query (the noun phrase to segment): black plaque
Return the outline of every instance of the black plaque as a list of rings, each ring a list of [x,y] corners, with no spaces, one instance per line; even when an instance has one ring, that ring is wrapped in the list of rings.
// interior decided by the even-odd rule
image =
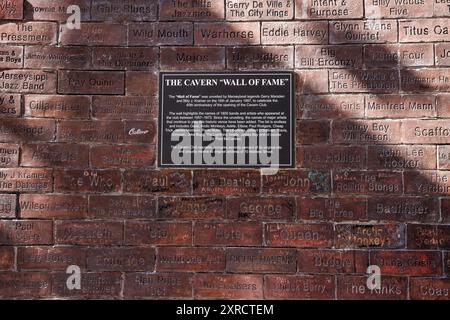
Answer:
[[[290,72],[160,72],[159,113],[159,166],[166,167],[293,167],[295,163],[294,106],[294,75]]]

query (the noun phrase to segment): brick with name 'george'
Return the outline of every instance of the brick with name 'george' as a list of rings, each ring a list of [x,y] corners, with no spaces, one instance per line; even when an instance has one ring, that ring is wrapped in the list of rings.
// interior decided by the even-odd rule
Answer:
[[[86,218],[88,205],[87,198],[79,195],[58,195],[54,194],[50,195],[28,194],[21,194],[19,199],[20,211],[20,217],[34,219],[34,218],[45,219],[53,219],[51,218],[63,219]]]
[[[56,72],[47,70],[20,70],[13,69],[9,70],[4,70],[0,71],[0,92],[23,93],[21,94],[30,93],[56,93]]]
[[[81,29],[69,29],[66,24],[60,26],[59,35],[60,33],[60,43],[65,46],[71,45],[88,46],[119,46],[126,45],[127,41],[127,26],[123,24],[88,22],[83,22],[81,25]]]
[[[269,197],[265,196],[261,197],[239,197],[227,198],[227,219],[240,220],[268,221],[279,220],[290,221],[295,219],[295,209],[296,205],[294,197]]]
[[[48,22],[26,22],[24,23],[8,23],[0,24],[0,43],[4,43],[26,45],[53,45],[57,43],[57,27],[56,23]]]
[[[4,245],[28,245],[53,244],[53,236],[52,221],[42,221],[20,220],[2,220],[0,223],[0,242]]]
[[[404,248],[406,243],[405,234],[406,225],[402,224],[340,224],[335,227],[335,232],[336,239],[335,244],[337,248],[391,248],[393,249]]]
[[[116,195],[89,195],[89,216],[93,218],[115,218],[119,219],[123,218],[130,219],[136,218],[137,219],[151,219],[156,217],[156,201],[153,197],[149,196]]]
[[[89,118],[89,111],[91,103],[91,98],[87,96],[75,96],[53,95],[26,95],[24,104],[25,108],[25,116],[49,118],[65,118],[69,119],[80,118]]]
[[[164,20],[175,21],[196,21],[219,20],[224,20],[224,2],[220,0],[186,1],[159,0],[159,20],[164,21]]]
[[[53,188],[53,184],[52,169],[16,168],[11,168],[9,169],[0,169],[0,191],[9,192],[33,192],[40,193],[51,192]]]
[[[320,44],[326,42],[328,38],[328,23],[324,21],[304,22],[296,21],[291,21],[287,22],[262,22],[261,35],[261,43],[266,45],[271,45],[278,44],[276,45],[295,44]]]

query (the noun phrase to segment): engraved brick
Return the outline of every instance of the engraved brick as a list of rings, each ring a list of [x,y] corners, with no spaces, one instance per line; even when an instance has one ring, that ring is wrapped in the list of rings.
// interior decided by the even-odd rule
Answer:
[[[369,257],[367,251],[355,250],[329,250],[307,249],[301,249],[298,254],[298,272],[317,273],[329,273],[333,274],[338,273],[358,273],[362,274],[366,272],[367,267],[369,264]]]
[[[190,172],[181,170],[174,171],[170,170],[150,170],[146,171],[140,170],[129,170],[124,173],[124,191],[127,192],[150,193],[176,193],[186,193],[190,192],[192,180],[192,176]]]
[[[123,242],[123,222],[99,221],[57,221],[55,227],[55,242],[59,244],[72,245],[121,245]]]
[[[119,121],[61,121],[58,126],[57,136],[57,140],[61,142],[85,142],[96,143],[94,142],[103,143],[117,143],[123,141],[123,124]]]
[[[314,94],[321,93],[325,93],[329,92],[328,75],[328,71],[323,69],[321,70],[303,70],[295,72],[296,78],[296,93],[301,94],[307,93]]]
[[[443,94],[441,95],[437,95],[436,98],[437,112],[439,117],[450,117],[450,108],[448,108],[448,104],[450,103],[450,94]]]
[[[338,194],[359,194],[363,195],[372,194],[401,194],[403,191],[403,187],[402,174],[398,172],[363,171],[344,171],[340,172],[334,172],[333,177],[333,191]]]
[[[52,275],[52,295],[58,297],[79,297],[92,299],[109,298],[118,298],[121,291],[121,273],[117,272],[103,272],[99,273],[95,272],[85,272],[81,274],[81,290],[69,290],[67,284],[68,275],[65,273],[56,273]]]
[[[436,107],[433,96],[427,95],[368,95],[365,100],[366,116],[372,118],[411,118],[434,117],[436,113]]]
[[[157,74],[152,72],[136,72],[138,71],[132,72],[131,71],[126,73],[126,94],[129,95],[147,96],[156,95],[158,89],[157,85],[158,81]]]
[[[144,273],[128,273],[125,275],[124,296],[128,298],[144,297],[153,298],[188,298],[192,297],[192,286],[193,280],[191,275],[180,273],[160,273],[156,274]]]
[[[358,144],[380,144],[384,145],[389,144],[396,144],[400,142],[401,134],[401,125],[405,121],[373,120],[338,120],[333,122],[332,133],[333,141],[334,143],[347,144],[351,143]]]
[[[17,197],[16,195],[8,194],[0,194],[0,218],[15,218],[16,216],[16,201]]]
[[[31,167],[58,167],[65,166],[73,168],[86,167],[89,163],[89,147],[85,145],[71,144],[62,144],[58,143],[54,144],[42,143],[37,144],[26,144],[22,146],[21,163],[22,166]]]
[[[215,47],[184,47],[165,47],[161,48],[161,68],[165,70],[187,70],[210,69],[216,70],[224,69],[225,65],[225,48]]]
[[[197,222],[194,226],[194,245],[215,246],[213,245],[230,246],[261,246],[263,237],[262,232],[262,226],[260,223],[250,222],[222,223],[209,223]]]
[[[81,21],[86,21],[90,19],[90,0],[60,0],[57,2],[50,0],[26,0],[25,11],[25,18],[32,20],[47,20],[65,22],[72,15],[67,12],[68,7],[72,5],[77,5],[80,9],[81,17]]]
[[[293,46],[248,46],[244,47],[227,47],[227,68],[235,70],[242,69],[277,69],[292,68],[294,63],[294,50]]]
[[[58,270],[65,271],[69,265],[76,265],[83,269],[85,268],[86,262],[85,249],[77,247],[58,247],[40,246],[38,247],[19,247],[17,255],[17,266],[19,270]]]
[[[296,127],[296,140],[297,144],[314,144],[325,143],[329,141],[330,126],[330,122],[327,120],[322,120],[318,121],[314,120],[298,120]]]
[[[450,16],[450,9],[448,0],[437,0],[435,1],[434,2],[434,15],[437,16]]]
[[[156,23],[148,23],[130,24],[128,27],[128,46],[149,46],[172,45],[193,45],[193,27],[192,23],[182,22],[158,22]]]
[[[344,19],[363,18],[363,9],[364,5],[362,0],[342,1],[329,1],[299,0],[295,0],[296,8],[296,19]]]
[[[115,119],[119,120],[124,119],[135,119],[152,118],[157,114],[156,97],[123,96],[93,96],[92,114],[94,118],[101,119]]]
[[[1,45],[0,46],[0,68],[4,68],[6,69],[13,68],[11,69],[18,68],[22,68],[24,59],[23,56],[23,47],[19,46]]]
[[[297,148],[297,166],[302,168],[321,169],[343,169],[348,168],[357,169],[361,169],[365,168],[366,160],[366,152],[365,148],[361,147],[333,146],[326,145],[322,146],[315,146],[302,146]]]
[[[0,43],[19,44],[40,45],[53,45],[57,43],[57,26],[55,23],[47,22],[26,22],[24,23],[8,23],[0,24]]]
[[[46,297],[50,296],[51,290],[51,285],[50,274],[45,272],[2,272],[0,275],[0,297],[5,298],[11,298],[15,297],[22,298],[28,297],[36,299],[40,297]]]
[[[423,42],[446,41],[450,41],[450,35],[448,27],[448,20],[443,18],[439,19],[435,18],[433,19],[425,19],[403,20],[399,21],[399,42]]]
[[[438,199],[431,198],[401,197],[370,197],[368,200],[368,217],[372,220],[400,221],[409,222],[415,221],[422,222],[437,222],[439,219],[439,210]]]
[[[275,299],[283,300],[287,299],[291,300],[300,299],[315,299],[313,300],[333,299],[335,295],[335,283],[334,276],[326,275],[268,275],[265,279],[264,293],[267,299]]]
[[[365,0],[365,10],[367,18],[404,18],[427,17],[433,17],[433,0],[407,1],[392,1],[385,3],[383,3],[371,0]]]
[[[226,267],[228,272],[238,272],[261,273],[296,273],[296,249],[272,249],[236,248],[227,248],[227,263]]]
[[[450,69],[442,68],[437,68],[433,69],[415,69],[401,70],[400,72],[401,76],[400,81],[402,90],[408,92],[446,92],[450,91],[450,78],[449,73]]]
[[[450,66],[450,44],[446,43],[437,43],[435,46],[435,51],[436,65],[439,66]],[[450,14],[450,9],[449,12]]]
[[[219,23],[196,23],[194,30],[194,44],[199,45],[235,45],[260,44],[261,35],[260,34],[260,24],[257,22],[235,22]]]
[[[21,98],[20,94],[6,94],[0,93],[0,117],[4,118],[7,117],[16,117],[20,116],[21,112],[21,105],[20,107],[21,102]]]
[[[252,220],[256,221],[267,220],[271,221],[274,220],[294,220],[295,216],[295,199],[291,197],[241,197],[228,198],[227,203],[227,218],[234,220]]]
[[[182,247],[165,247],[161,248],[158,248],[156,262],[157,260],[156,271],[163,271],[196,272],[212,271],[220,272],[225,270],[225,252],[223,249],[215,248],[204,248],[196,247],[198,248]]]
[[[267,246],[286,247],[297,247],[301,248],[310,247],[315,247],[319,248],[324,247],[331,247],[333,244],[333,226],[327,223],[307,224],[280,224],[270,223],[265,225],[265,242]]]
[[[439,169],[444,170],[450,170],[450,146],[446,145],[442,146],[439,146],[438,149],[438,161]]]
[[[296,68],[306,69],[315,68],[343,68],[350,69],[362,67],[362,46],[358,45],[340,46],[316,45],[309,46],[297,46],[295,51],[296,63]]]
[[[44,71],[40,70],[18,70],[13,69],[9,70],[4,70],[0,71],[0,89],[2,92],[21,93],[56,93],[56,72],[47,70]]]
[[[25,48],[24,61],[24,68],[33,68],[40,69],[44,68],[55,69],[87,69],[90,67],[91,53],[88,48],[80,47],[61,47],[39,46],[30,46]]]
[[[19,156],[19,146],[15,144],[8,144],[0,143],[0,167],[10,167],[8,168],[16,167],[18,166]]]
[[[20,208],[20,218],[28,218],[51,219],[53,218],[62,219],[86,218],[87,214],[87,198],[82,196],[74,195],[48,195],[26,194],[21,194],[19,202]]]
[[[96,146],[91,148],[90,154],[92,167],[101,168],[144,168],[153,166],[155,162],[155,151],[154,147],[148,146]]]
[[[333,221],[346,221],[359,220],[357,221],[365,220],[366,216],[366,202],[364,198],[354,198],[300,198],[297,202],[297,214],[299,219],[304,220]]]
[[[214,219],[222,219],[225,215],[225,199],[216,197],[158,197],[158,213],[157,215],[159,219],[193,220]]]
[[[95,69],[124,70],[151,70],[156,68],[158,64],[158,52],[157,48],[120,48],[98,47],[93,49],[93,53],[92,64]]]
[[[382,274],[405,275],[442,275],[442,257],[440,252],[430,251],[372,251],[370,254],[370,258],[371,264],[379,266]]]
[[[97,71],[59,71],[58,80],[58,93],[65,94],[124,94],[125,76],[123,72],[115,72],[111,71],[107,72]]]
[[[366,224],[362,225],[352,224],[341,224],[335,226],[336,238],[336,248],[403,248],[405,245],[405,224]]]
[[[450,248],[450,225],[436,225],[414,224],[410,224],[408,227],[407,237],[408,239],[408,249],[446,249]]]
[[[197,299],[209,299],[213,298],[218,299],[263,299],[263,280],[262,276],[254,275],[218,275],[196,274],[194,285],[194,294]]]
[[[446,171],[408,171],[404,173],[405,194],[411,194],[424,195],[428,194],[433,195],[450,195],[450,173]]]
[[[380,69],[366,70],[343,70],[335,69],[329,71],[329,86],[330,92],[359,92],[382,93],[391,93],[398,92],[399,86],[399,79],[398,72],[393,70]]]
[[[261,29],[261,44],[275,44],[279,45],[290,44],[321,44],[326,42],[328,38],[328,23],[324,21],[305,22],[295,21],[296,22],[291,21],[289,22],[263,22]]]
[[[312,94],[310,95],[298,95],[296,99],[297,109],[297,118],[300,119],[334,118],[340,118],[344,117],[349,118],[364,118],[364,96],[360,95],[318,95]]]
[[[280,171],[275,175],[266,175],[262,177],[263,189],[263,193],[277,193],[300,194],[310,193],[312,194],[329,193],[331,189],[330,174],[328,171],[320,171],[301,169],[299,170],[286,170]]]
[[[157,1],[155,0],[147,1],[149,0],[128,0],[125,2],[122,0],[96,0],[92,5],[91,11],[92,19],[102,21],[106,21],[110,20],[117,21],[154,21],[157,17]]]
[[[223,20],[224,18],[224,2],[220,0],[208,0],[200,2],[161,0],[159,2],[159,18],[162,22],[163,20],[178,21],[184,21]]]
[[[138,218],[140,219],[145,218],[154,218],[156,215],[156,202],[154,198],[149,196],[136,196],[120,195],[116,196],[96,195],[91,195],[89,198],[89,216],[96,218],[123,218],[127,219]]]
[[[73,96],[51,95],[25,95],[25,116],[51,118],[65,118],[69,119],[78,118],[88,118],[91,101],[91,98],[87,96]]]
[[[13,247],[1,247],[0,250],[0,270],[12,270],[14,266],[15,255]]]
[[[0,221],[0,242],[4,245],[29,245],[52,244],[53,238],[52,221],[11,220],[4,221]]]
[[[12,168],[10,169],[0,169],[0,191],[9,192],[35,192],[39,193],[50,192],[52,191],[52,169],[39,169],[17,168]]]
[[[393,42],[397,41],[397,25],[396,21],[384,20],[361,20],[355,21],[336,21],[330,22],[330,43],[334,44],[347,43],[378,43]]]
[[[154,269],[155,259],[155,249],[151,248],[136,247],[130,248],[124,247],[126,248],[113,247],[115,248],[89,248],[87,251],[87,269],[95,271],[150,271]]]
[[[116,192],[120,190],[121,186],[121,175],[119,170],[81,170],[72,169],[68,170],[59,170],[55,172],[55,191],[69,192],[71,191],[78,192]]]
[[[126,143],[138,143],[155,144],[156,140],[157,128],[156,121],[125,121],[124,128],[125,132],[124,133],[124,138]]]
[[[119,46],[126,45],[127,39],[127,26],[123,24],[86,22],[81,23],[81,29],[70,29],[65,25],[61,25],[59,32],[60,36],[60,43],[65,46],[69,45],[92,46]]]
[[[251,170],[240,171],[239,176],[236,176],[235,172],[226,170],[199,170],[194,172],[193,185],[193,192],[195,195],[212,194],[226,195],[239,194],[254,194],[260,192],[260,175],[258,171]]]
[[[294,5],[293,1],[286,1],[266,2],[262,1],[240,0],[235,0],[226,2],[226,16],[228,21],[241,21],[258,20],[258,21],[265,20],[291,20],[294,15]]]
[[[367,276],[357,276],[343,275],[337,277],[337,298],[340,299],[369,300],[407,300],[407,291],[408,282],[407,277],[384,276],[381,284],[381,288],[372,290],[367,287]]]
[[[192,227],[191,223],[176,223],[164,222],[142,221],[130,222],[132,221],[127,221],[125,227],[125,243],[134,245],[139,244],[166,245],[192,245]]]
[[[436,148],[433,146],[414,145],[412,146],[392,146],[388,148],[381,146],[368,146],[368,169],[389,169],[393,170],[410,169],[436,169]]]
[[[399,45],[395,44],[384,44],[382,45],[376,44],[374,45],[366,45],[364,49],[364,61],[366,66],[370,68],[377,67],[395,67],[399,66],[403,67],[412,66],[432,66],[434,63],[434,59],[433,44],[403,44]]]
[[[9,20],[21,20],[23,17],[23,0],[1,0],[0,3],[0,19]]]
[[[423,278],[411,278],[410,283],[410,298],[414,300],[450,300],[450,283],[449,279]]]

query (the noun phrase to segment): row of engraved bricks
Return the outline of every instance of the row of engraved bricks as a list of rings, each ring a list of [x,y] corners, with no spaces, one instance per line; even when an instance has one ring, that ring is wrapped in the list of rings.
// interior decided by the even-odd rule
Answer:
[[[448,250],[450,246],[450,225],[445,225],[390,223],[367,223],[363,224],[349,223],[310,223],[240,222],[176,222],[145,220],[124,221],[102,220],[0,220],[0,242],[4,245],[90,245],[95,246],[104,245],[108,246],[117,245],[203,246],[235,246],[248,247],[257,246],[278,247],[354,249],[358,248],[423,249]]]
[[[230,69],[249,68],[297,68],[302,69],[331,68],[376,68],[391,67],[450,66],[450,43],[421,43],[419,44],[388,44],[344,45],[306,45],[290,46],[262,46],[218,47],[186,46],[158,47],[75,47],[31,46],[1,45],[0,68],[39,68],[58,69],[133,70],[138,71],[155,70],[159,65],[162,70],[188,70],[209,69],[220,70],[226,67]]]
[[[81,273],[81,289],[69,290],[67,285],[70,275],[63,272],[50,273],[46,272],[1,272],[0,277],[0,297],[4,298],[19,297],[27,297],[34,298],[38,297],[61,298],[69,297],[86,298],[151,298],[155,299],[162,298],[232,299],[367,299],[398,300],[412,299],[435,300],[450,300],[450,278],[409,277],[405,276],[383,276],[380,288],[372,290],[367,287],[368,276],[360,275],[262,275],[250,274],[178,273],[156,273],[134,272],[130,273],[110,272],[89,272]],[[69,279],[73,281],[74,277]]]
[[[122,71],[85,71],[63,70],[8,69],[0,71],[0,93],[34,93],[51,94],[58,93],[62,94],[115,95],[156,95],[157,87],[157,76],[156,72]],[[317,93],[333,92],[338,93],[396,93],[400,91],[421,93],[426,92],[450,92],[450,83],[449,68],[423,68],[419,69],[370,69],[366,70],[358,69],[347,70],[343,69],[296,70],[296,93],[303,93],[312,92]]]
[[[0,43],[9,44],[39,44],[52,45],[58,43],[62,45],[117,46],[204,45],[231,45],[260,44],[267,45],[276,44],[280,45],[291,44],[339,44],[364,43],[429,42],[450,41],[450,31],[448,25],[448,18],[437,18],[433,19],[397,20],[361,20],[339,21],[315,21],[309,22],[301,21],[273,22],[217,22],[213,23],[169,22],[139,23],[124,24],[116,23],[99,23],[85,22],[81,24],[81,30],[68,28],[67,25],[48,22],[5,23],[0,25]]]

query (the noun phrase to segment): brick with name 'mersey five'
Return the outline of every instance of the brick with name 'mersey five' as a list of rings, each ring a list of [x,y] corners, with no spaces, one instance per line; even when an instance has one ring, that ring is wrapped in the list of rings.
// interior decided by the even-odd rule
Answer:
[[[265,283],[264,287],[265,297],[269,299],[316,299],[314,300],[323,299],[334,299],[335,283],[334,276],[328,275],[267,275],[265,278]]]
[[[2,70],[0,73],[0,91],[3,93],[7,92],[16,93],[56,93],[56,72],[48,70],[12,70]]]
[[[200,272],[208,271],[213,272],[221,272],[225,270],[225,260],[226,262],[225,250],[221,248],[213,248],[197,247],[193,248],[189,247],[162,247],[157,249],[156,266],[156,271],[162,271],[195,272],[201,271]]]
[[[80,118],[89,118],[89,107],[91,103],[91,98],[87,96],[75,96],[53,95],[26,95],[24,104],[25,106],[25,116],[49,118],[65,118],[69,119]]]
[[[193,229],[194,237],[194,245],[213,246],[217,245],[226,246],[261,246],[263,237],[262,224],[257,222],[222,223],[196,222]]]
[[[335,244],[337,248],[405,248],[405,232],[406,226],[403,224],[340,224],[335,226]]]
[[[60,33],[60,43],[65,46],[71,45],[88,46],[119,46],[126,45],[127,39],[127,26],[122,24],[89,22],[83,22],[81,25],[81,29],[69,29],[66,24],[60,26],[59,35]]]
[[[221,219],[225,217],[226,202],[224,198],[218,197],[158,197],[158,211],[157,215],[158,219],[183,220]]]
[[[51,195],[29,194],[21,194],[19,199],[20,211],[20,218],[29,218],[50,219],[54,218],[63,219],[86,218],[88,205],[87,201],[87,197],[76,195]]]
[[[368,252],[360,250],[339,250],[307,249],[301,249],[298,253],[298,272],[319,273],[365,273],[369,264],[369,257]]]
[[[125,76],[124,72],[108,71],[59,71],[58,78],[58,93],[65,94],[124,94]]]
[[[125,225],[125,243],[129,245],[143,244],[162,245],[162,246],[167,245],[192,245],[192,225],[190,222],[180,223],[171,222],[139,221],[127,221]]]
[[[121,174],[119,170],[92,170],[70,169],[66,170],[60,169],[54,172],[55,182],[55,191],[64,192],[68,192],[72,191],[77,192],[91,192],[95,193],[112,192],[118,192],[121,188]]]
[[[37,245],[52,244],[53,240],[52,221],[42,221],[20,220],[4,220],[0,222],[0,242],[4,245]]]
[[[131,219],[135,218],[139,219],[146,218],[155,218],[156,214],[156,201],[153,197],[149,196],[114,195],[89,195],[89,216],[95,218],[115,218],[119,219],[122,218]]]
[[[56,270],[66,270],[69,265],[77,265],[82,269],[84,269],[86,265],[86,257],[85,248],[75,247],[60,247],[38,246],[36,247],[22,247],[18,248],[17,257],[17,266],[19,270],[43,270],[47,269]]]
[[[153,23],[133,23],[128,26],[128,46],[144,46],[179,45],[192,45],[193,41],[193,27],[192,23],[180,22],[157,22]]]
[[[56,23],[48,22],[27,22],[23,23],[8,23],[0,24],[0,43],[28,45],[53,45],[57,43],[57,27]]]
[[[144,297],[161,298],[188,298],[192,297],[192,289],[193,279],[192,275],[185,273],[125,273],[124,292],[124,296],[130,298]]]
[[[17,200],[17,196],[12,194],[1,194],[0,197],[0,218],[15,218],[16,216],[16,210],[17,204],[16,206]]]
[[[0,169],[0,191],[7,192],[18,192],[31,193],[29,192],[40,193],[51,192],[53,189],[52,177],[53,169],[18,168],[10,168],[8,169]]]
[[[23,0],[1,0],[0,3],[0,19],[9,20],[21,20],[23,17]]]
[[[263,280],[262,275],[234,275],[196,274],[194,284],[194,294],[197,299],[213,298],[218,299],[263,299]]]
[[[121,245],[123,242],[123,222],[103,221],[81,221],[57,221],[55,225],[55,243],[67,245],[73,244],[74,245]]]

